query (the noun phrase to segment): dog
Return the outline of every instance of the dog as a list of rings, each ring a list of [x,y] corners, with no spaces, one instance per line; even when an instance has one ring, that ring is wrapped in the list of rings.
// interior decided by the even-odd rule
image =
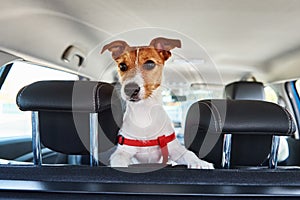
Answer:
[[[188,150],[178,142],[175,136],[174,129],[171,121],[164,109],[162,105],[161,85],[163,76],[163,70],[165,62],[171,57],[171,50],[175,48],[181,48],[181,41],[176,39],[169,39],[160,37],[152,40],[148,46],[130,46],[124,41],[114,41],[104,46],[101,52],[101,54],[107,50],[112,53],[112,57],[118,65],[118,73],[121,86],[121,96],[126,102],[126,110],[124,114],[123,123],[118,136],[118,145],[115,151],[110,158],[110,163],[111,167],[127,167],[132,164],[145,163],[162,163],[166,164],[171,161],[181,165],[187,165],[188,168],[207,169],[214,169],[213,164],[207,162],[199,159],[194,153]]]

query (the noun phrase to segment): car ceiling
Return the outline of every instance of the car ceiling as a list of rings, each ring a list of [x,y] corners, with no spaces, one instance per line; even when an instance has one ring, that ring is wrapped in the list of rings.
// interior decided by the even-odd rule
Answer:
[[[119,38],[126,40],[126,34],[120,34],[127,32],[129,43],[145,45],[150,41],[151,34],[143,36],[137,29],[147,31],[147,28],[159,28],[177,33],[169,36],[182,36],[190,39],[183,40],[182,48],[179,53],[186,59],[199,59],[193,47],[189,42],[193,41],[203,48],[214,67],[210,65],[203,66],[203,71],[208,74],[205,79],[205,83],[217,83],[215,73],[220,73],[217,79],[225,83],[237,80],[248,74],[253,74],[259,80],[270,82],[296,78],[300,78],[300,71],[297,66],[300,62],[300,1],[296,0],[190,0],[183,1],[177,0],[151,0],[146,1],[132,0],[114,0],[110,1],[92,0],[1,0],[0,25],[1,29],[0,46],[1,50],[18,56],[27,60],[57,68],[62,68],[80,73],[94,79],[99,79],[99,73],[104,80],[114,80],[114,70],[110,55],[106,53],[99,55],[98,50],[108,41]],[[83,67],[78,67],[75,61],[67,63],[62,60],[62,55],[69,45],[76,46],[86,59]],[[191,82],[200,82],[195,78],[190,78],[185,73],[190,69],[182,70],[177,66],[176,71]],[[172,79],[169,75],[171,83],[178,81],[179,75]],[[168,65],[172,66],[172,60]],[[163,36],[168,37],[164,32]]]

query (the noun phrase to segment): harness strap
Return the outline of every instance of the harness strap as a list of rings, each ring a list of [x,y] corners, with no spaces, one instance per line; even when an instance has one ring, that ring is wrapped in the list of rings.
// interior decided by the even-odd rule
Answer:
[[[163,163],[165,164],[167,163],[169,154],[167,144],[175,139],[176,137],[175,133],[173,133],[167,136],[163,135],[158,137],[157,139],[147,140],[138,140],[130,139],[126,138],[121,135],[118,136],[118,144],[123,145],[123,144],[125,145],[132,146],[141,147],[158,146],[156,145],[160,146],[163,158]]]

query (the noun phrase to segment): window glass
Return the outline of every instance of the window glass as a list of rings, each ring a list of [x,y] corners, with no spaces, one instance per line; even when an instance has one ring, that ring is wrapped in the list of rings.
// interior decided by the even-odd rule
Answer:
[[[16,104],[16,96],[19,90],[23,87],[37,81],[46,80],[78,80],[78,76],[73,74],[48,68],[30,64],[22,62],[15,62],[12,67],[0,91],[0,138],[6,137],[25,136],[31,136],[31,112],[26,112],[20,111]]]

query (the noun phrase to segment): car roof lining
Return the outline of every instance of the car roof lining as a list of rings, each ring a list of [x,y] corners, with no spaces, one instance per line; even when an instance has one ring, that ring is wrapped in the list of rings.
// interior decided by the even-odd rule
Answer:
[[[79,69],[71,64],[65,63],[61,60],[62,53],[70,45],[76,45],[88,53],[97,45],[114,35],[124,31],[145,27],[160,27],[175,30],[179,30],[186,34],[204,47],[215,62],[222,75],[225,84],[239,79],[247,73],[252,72],[260,81],[269,82],[298,78],[300,74],[298,67],[299,62],[300,20],[300,2],[291,0],[272,0],[262,1],[256,0],[244,2],[237,0],[231,0],[221,4],[218,0],[206,1],[191,0],[188,4],[182,5],[182,1],[176,0],[168,0],[163,2],[156,0],[145,2],[123,0],[125,1],[98,2],[74,0],[70,1],[45,1],[31,0],[21,3],[15,0],[1,2],[3,10],[0,15],[0,26],[6,28],[1,31],[0,48],[27,60],[54,67],[63,67],[96,79],[95,74],[106,69],[101,67],[106,64],[110,57],[106,56],[95,58],[84,68]],[[187,52],[193,51],[188,46],[184,46]],[[164,8],[168,8],[167,12]]]

